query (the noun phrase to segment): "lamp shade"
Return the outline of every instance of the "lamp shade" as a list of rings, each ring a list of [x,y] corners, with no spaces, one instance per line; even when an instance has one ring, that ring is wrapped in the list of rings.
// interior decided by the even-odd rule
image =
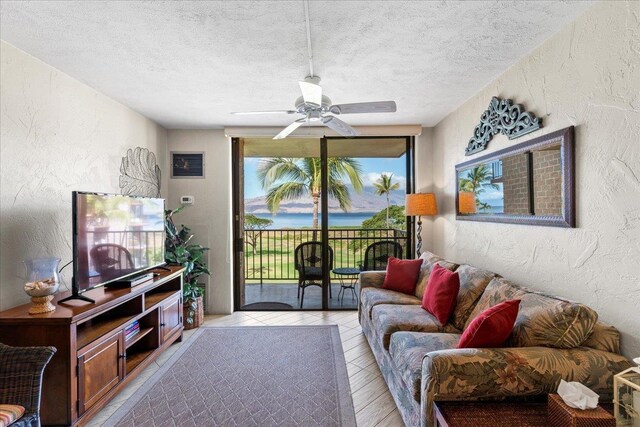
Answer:
[[[406,216],[418,216],[437,215],[437,206],[435,194],[431,193],[418,193],[414,194],[410,194],[406,195]]]
[[[476,200],[476,196],[473,192],[465,191],[460,191],[458,194],[458,209],[459,213],[466,214],[472,214],[477,212]]]

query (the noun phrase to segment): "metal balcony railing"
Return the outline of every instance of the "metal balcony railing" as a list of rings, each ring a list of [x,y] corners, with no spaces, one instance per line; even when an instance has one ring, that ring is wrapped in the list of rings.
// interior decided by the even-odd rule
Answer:
[[[301,243],[321,240],[321,229],[290,229],[258,230],[244,229],[244,269],[245,281],[249,283],[262,283],[266,280],[273,281],[290,281],[297,282],[298,274],[294,266],[294,250]],[[364,254],[367,247],[371,244],[379,241],[388,240],[397,241],[403,248],[403,254],[406,254],[407,235],[406,231],[395,229],[373,229],[355,228],[335,229],[328,229],[328,242],[334,252],[333,268],[352,267],[360,267],[364,260]]]

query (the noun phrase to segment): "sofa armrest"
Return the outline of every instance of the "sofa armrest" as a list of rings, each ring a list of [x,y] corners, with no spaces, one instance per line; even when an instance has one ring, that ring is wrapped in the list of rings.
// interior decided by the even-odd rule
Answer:
[[[455,349],[429,352],[422,361],[421,406],[423,425],[433,425],[433,401],[493,399],[497,400],[508,397],[540,395],[556,391],[561,379],[580,382],[598,393],[603,401],[611,398],[613,387],[613,375],[632,366],[628,359],[618,354],[582,347],[570,349],[559,349],[543,347],[523,347],[517,348],[483,349]]]
[[[379,288],[383,285],[386,274],[386,270],[376,271],[365,271],[360,273],[358,281],[360,285],[360,289],[367,287],[375,287]]]

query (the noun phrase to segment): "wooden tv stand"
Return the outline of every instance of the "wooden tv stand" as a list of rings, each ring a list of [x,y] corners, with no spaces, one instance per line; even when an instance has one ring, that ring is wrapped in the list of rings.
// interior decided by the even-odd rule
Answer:
[[[44,371],[41,407],[41,421],[43,425],[84,425],[121,390],[161,353],[173,343],[182,339],[182,306],[183,267],[174,266],[168,271],[155,270],[161,274],[148,283],[126,289],[112,289],[98,288],[84,293],[95,300],[95,304],[74,300],[58,304],[69,292],[58,294],[52,302],[57,308],[54,312],[36,315],[28,315],[30,303],[0,312],[0,342],[15,346],[54,346],[58,350]],[[134,320],[139,320],[140,332],[126,341],[123,329]]]

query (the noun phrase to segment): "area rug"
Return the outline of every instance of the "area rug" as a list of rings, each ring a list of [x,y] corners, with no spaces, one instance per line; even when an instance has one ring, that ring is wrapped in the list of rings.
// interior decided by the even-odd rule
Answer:
[[[193,334],[172,357],[105,422],[106,426],[146,427],[153,426],[355,426],[356,424],[347,371],[337,325],[317,326],[286,326],[202,327]]]
[[[244,310],[289,310],[294,308],[289,304],[278,302],[257,302],[255,303],[247,304],[241,307],[243,311]]]

